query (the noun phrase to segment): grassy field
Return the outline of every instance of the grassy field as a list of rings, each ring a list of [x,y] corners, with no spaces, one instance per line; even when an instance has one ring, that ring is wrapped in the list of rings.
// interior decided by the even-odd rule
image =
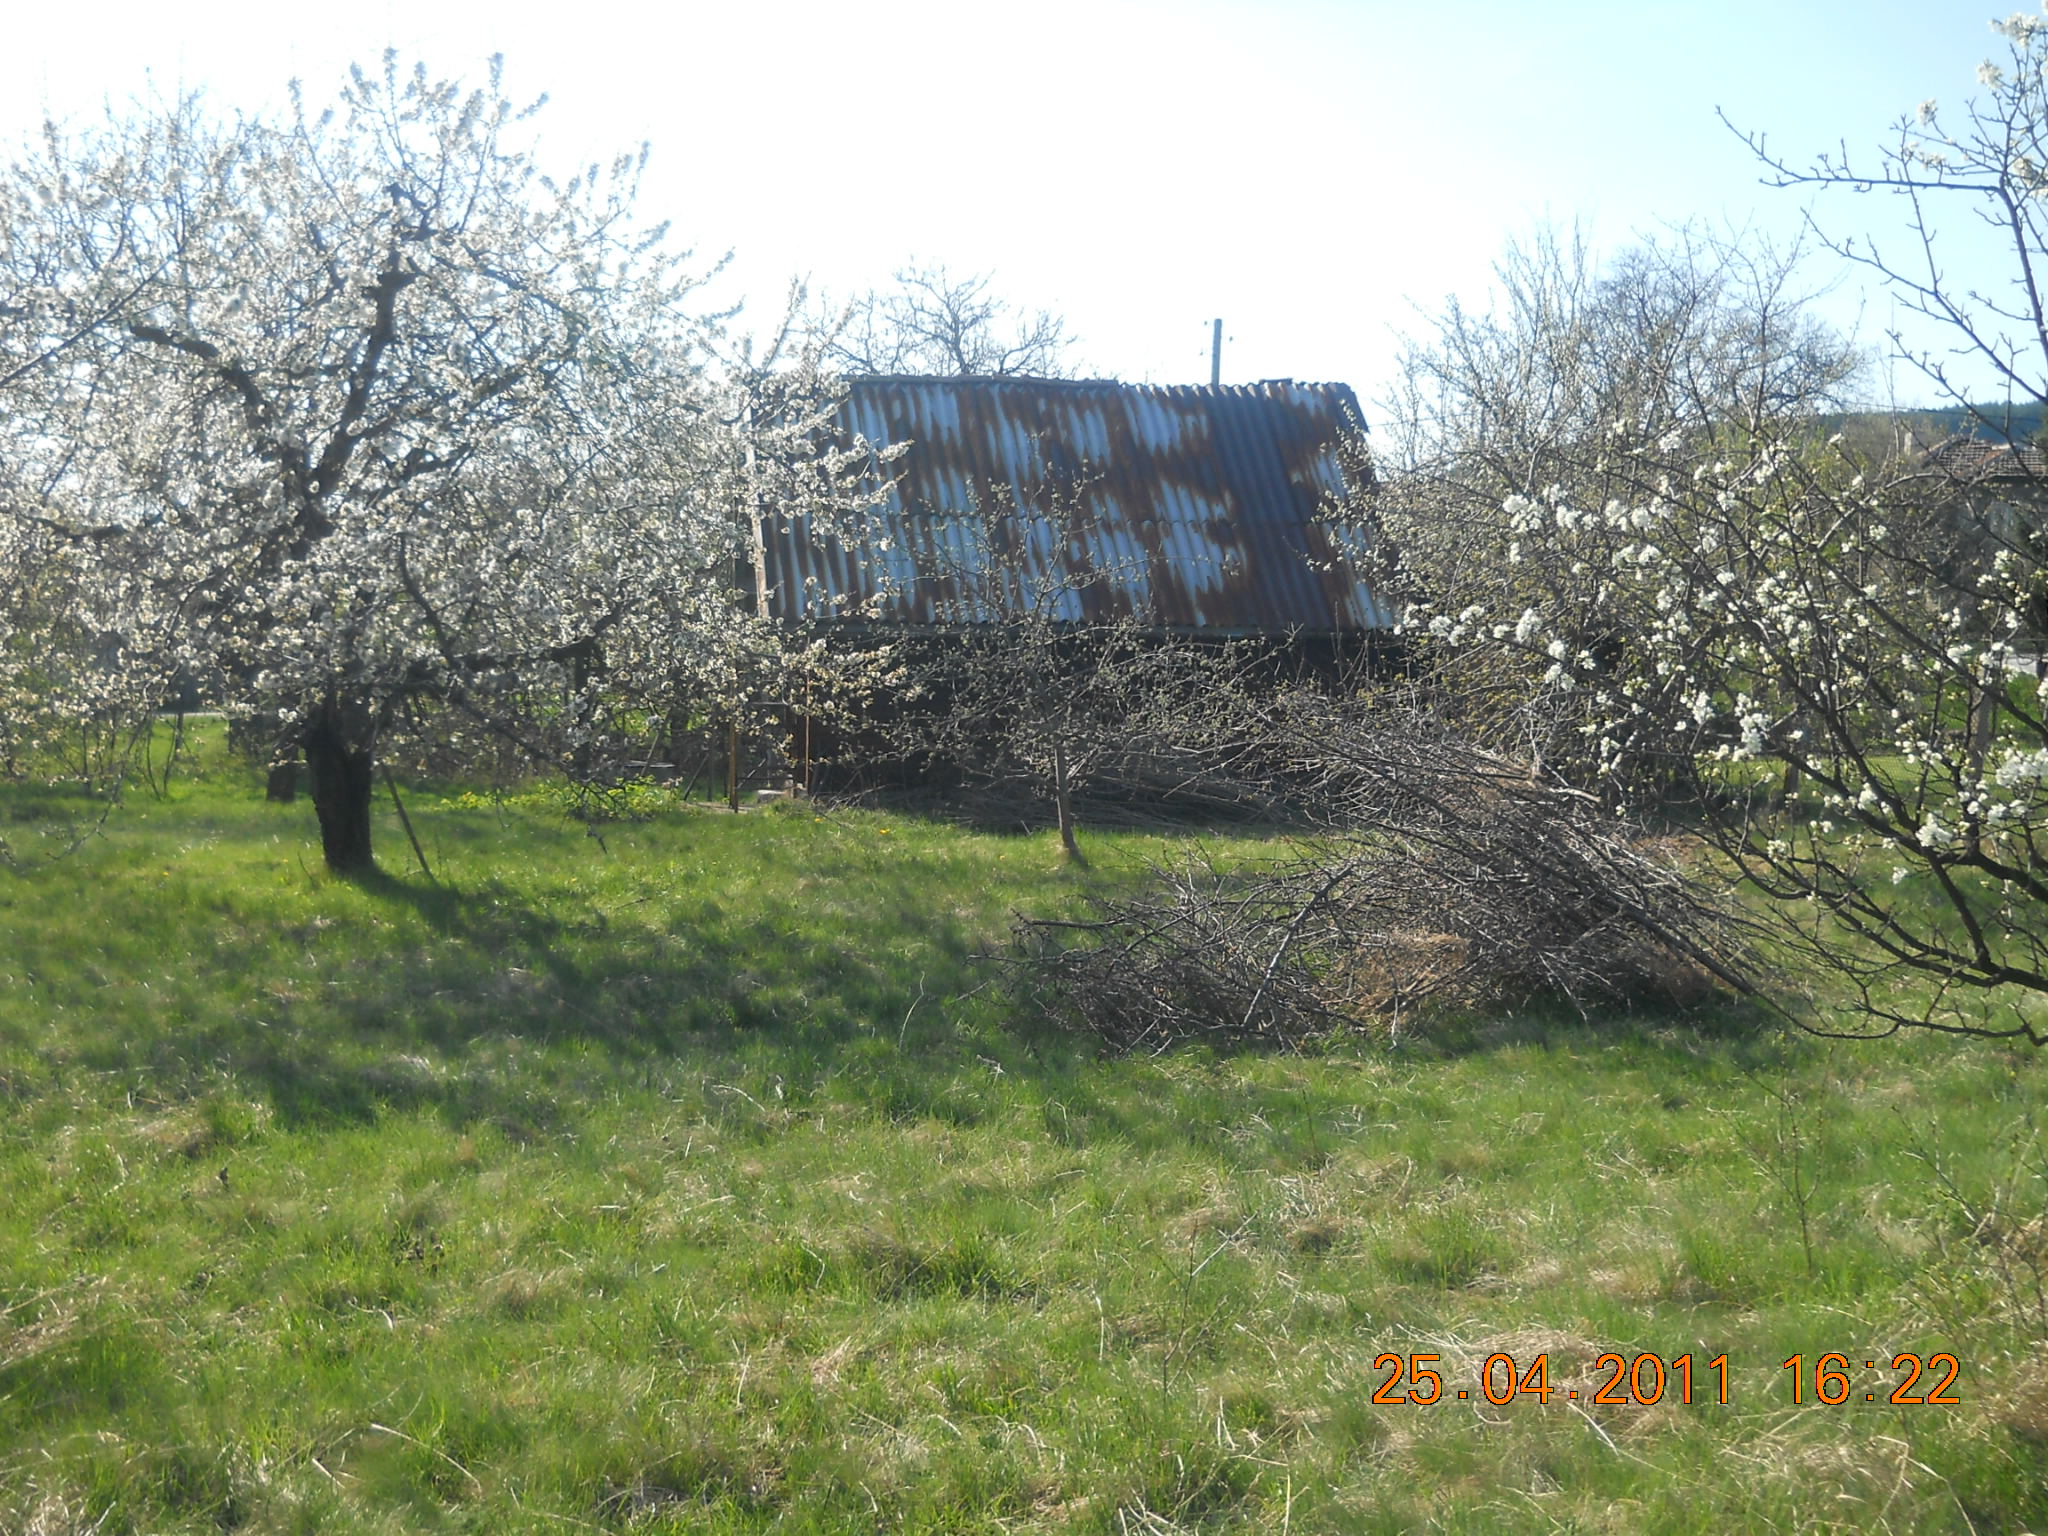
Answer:
[[[409,804],[438,880],[419,875],[395,823],[378,828],[389,879],[354,887],[318,873],[309,808],[264,806],[249,775],[218,761],[159,800],[141,794],[68,859],[38,861],[62,802],[22,791],[0,801],[0,831],[24,862],[0,873],[0,1529],[34,1532],[523,1531],[2017,1531],[2048,1526],[2048,1210],[2038,1055],[1930,1040],[1847,1046],[1782,1036],[1736,1014],[1592,1019],[1521,1011],[1303,1054],[1110,1058],[1016,1014],[975,956],[1003,941],[1012,910],[1059,911],[1094,882],[1130,879],[1157,841],[1098,836],[1090,872],[1062,869],[1047,839],[995,838],[873,813],[675,809],[593,839],[549,801],[414,791]],[[1694,1402],[1598,1404],[1606,1353],[1694,1358]],[[1956,1404],[1891,1404],[1903,1352],[1957,1357]],[[1386,1356],[1436,1355],[1443,1402],[1375,1405]],[[1481,1363],[1499,1353],[1556,1390],[1487,1402]],[[1827,1352],[1848,1356],[1846,1380],[1814,1374]]]

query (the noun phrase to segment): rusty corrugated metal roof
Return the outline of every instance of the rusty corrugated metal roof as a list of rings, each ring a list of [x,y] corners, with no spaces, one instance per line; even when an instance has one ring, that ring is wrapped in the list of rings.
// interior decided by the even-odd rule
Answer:
[[[860,537],[817,537],[803,521],[763,529],[770,613],[788,621],[859,611],[890,625],[933,627],[985,621],[1005,607],[1034,603],[1062,622],[1131,618],[1150,629],[1228,633],[1345,633],[1389,627],[1393,619],[1349,559],[1330,517],[1346,493],[1344,443],[1363,426],[1348,386],[1281,381],[1218,388],[998,377],[870,377],[852,379],[838,419],[847,439],[907,444],[883,504]]]

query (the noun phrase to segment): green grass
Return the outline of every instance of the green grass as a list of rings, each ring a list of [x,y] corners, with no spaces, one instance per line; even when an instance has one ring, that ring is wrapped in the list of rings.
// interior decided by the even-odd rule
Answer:
[[[1014,1015],[974,956],[1003,939],[1012,909],[1059,911],[1095,881],[1126,880],[1158,840],[1096,836],[1090,872],[1062,869],[1050,838],[1002,839],[876,814],[678,809],[590,837],[541,794],[502,802],[420,788],[408,800],[439,883],[420,878],[395,822],[378,827],[389,878],[356,887],[318,874],[308,808],[263,806],[249,777],[217,759],[161,800],[138,796],[74,855],[0,876],[0,1528],[42,1531],[1554,1531],[2015,1531],[2048,1524],[2048,1311],[2026,1284],[2048,1194],[2024,1149],[2048,1076],[2034,1055],[1930,1040],[1843,1047],[1765,1032],[1735,1014],[1591,1020],[1524,1011],[1301,1055],[1110,1058]],[[1730,1357],[1731,1404],[1591,1406],[1604,1351]],[[1957,1354],[1959,1408],[1864,1404],[1894,1353]],[[1432,1353],[1458,1403],[1374,1406],[1383,1354]],[[1480,1361],[1498,1351],[1589,1397],[1488,1406],[1476,1391]],[[1852,1401],[1794,1408],[1782,1359],[1852,1356]],[[26,792],[0,802],[0,830],[23,852],[62,806]]]

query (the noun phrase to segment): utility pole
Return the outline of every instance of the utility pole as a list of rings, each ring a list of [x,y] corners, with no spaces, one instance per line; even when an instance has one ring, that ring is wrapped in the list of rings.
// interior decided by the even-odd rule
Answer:
[[[1223,335],[1223,321],[1220,317],[1213,320],[1211,386],[1220,387],[1220,364]]]

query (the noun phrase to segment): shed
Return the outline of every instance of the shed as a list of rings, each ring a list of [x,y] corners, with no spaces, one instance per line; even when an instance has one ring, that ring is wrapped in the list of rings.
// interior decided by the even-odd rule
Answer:
[[[761,596],[769,615],[791,624],[860,623],[903,634],[1001,620],[1007,602],[1048,602],[1055,620],[1080,624],[1123,619],[1162,635],[1281,637],[1342,645],[1392,628],[1392,610],[1374,594],[1360,566],[1362,529],[1343,519],[1356,494],[1372,486],[1356,399],[1348,385],[1274,380],[1246,386],[1167,386],[1032,378],[876,376],[851,379],[837,418],[846,441],[905,445],[899,458],[875,466],[886,489],[864,528],[825,533],[800,518],[762,528]]]

